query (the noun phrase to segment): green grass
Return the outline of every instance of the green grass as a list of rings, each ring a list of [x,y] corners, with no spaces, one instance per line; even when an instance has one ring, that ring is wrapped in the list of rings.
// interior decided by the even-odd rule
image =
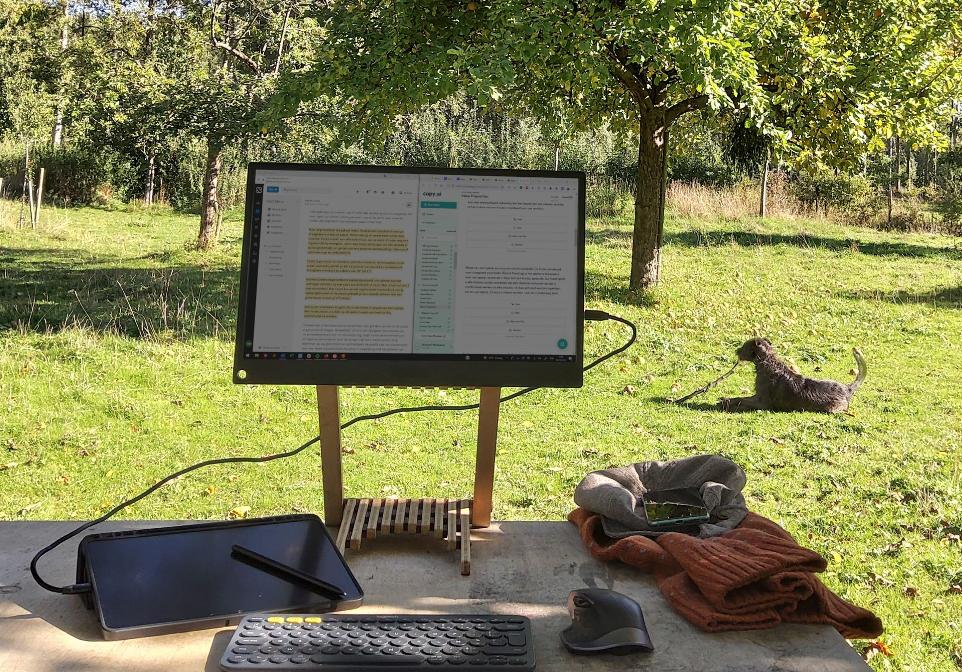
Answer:
[[[500,519],[562,519],[572,507],[572,490],[586,472],[608,466],[708,452],[727,455],[747,469],[750,508],[778,521],[806,545],[830,558],[825,583],[848,599],[877,611],[886,623],[885,641],[895,655],[872,659],[876,669],[949,670],[962,666],[962,597],[951,587],[962,584],[962,474],[962,250],[957,239],[924,235],[896,235],[821,222],[685,221],[670,217],[665,236],[663,285],[638,307],[626,295],[631,224],[621,219],[590,222],[586,304],[631,318],[641,327],[637,346],[590,373],[582,390],[543,390],[506,405],[502,412],[494,507]],[[253,455],[290,449],[317,432],[311,388],[234,386],[230,383],[240,226],[236,216],[225,223],[222,247],[206,255],[190,250],[196,219],[162,210],[50,210],[38,232],[14,228],[16,204],[0,204],[0,519],[92,518],[171,471],[199,460],[228,454]],[[468,412],[404,415],[358,425],[344,432],[346,488],[349,495],[459,496],[471,491],[476,415]],[[747,366],[688,409],[662,401],[695,389],[726,369],[736,345],[752,334],[764,334],[806,374],[849,380],[852,375],[851,346],[864,349],[870,372],[848,416],[758,413],[726,415],[707,406],[719,396],[745,393],[752,384]],[[233,507],[248,506],[252,516],[295,511],[323,512],[318,454],[312,450],[290,460],[261,466],[217,467],[182,478],[122,514],[134,518],[224,518]],[[459,391],[348,390],[343,393],[343,417],[414,403],[464,401],[473,394]],[[622,344],[627,330],[611,322],[588,324],[585,344],[590,357]]]

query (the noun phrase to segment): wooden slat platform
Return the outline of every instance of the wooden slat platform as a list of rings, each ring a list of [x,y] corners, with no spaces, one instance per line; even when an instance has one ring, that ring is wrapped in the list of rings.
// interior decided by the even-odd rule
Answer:
[[[413,499],[384,499],[350,498],[344,500],[343,512],[336,542],[339,550],[343,553],[348,549],[360,549],[363,540],[372,539],[379,535],[422,535],[446,540],[449,551],[461,548],[460,569],[461,575],[468,576],[471,570],[470,547],[471,516],[473,505],[473,499],[447,499],[435,498]]]

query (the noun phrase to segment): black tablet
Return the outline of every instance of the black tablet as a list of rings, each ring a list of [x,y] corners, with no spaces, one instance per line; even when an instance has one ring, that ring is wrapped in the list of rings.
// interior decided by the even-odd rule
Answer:
[[[363,592],[318,516],[306,514],[246,520],[215,522],[123,532],[89,535],[82,540],[78,560],[78,582],[92,584],[92,593],[87,600],[88,606],[96,610],[105,639],[120,639],[236,624],[245,613],[294,611],[319,613],[353,608],[362,604]],[[313,589],[304,581],[293,580],[244,560],[232,551],[237,545],[305,575],[337,588],[344,596],[336,600]]]

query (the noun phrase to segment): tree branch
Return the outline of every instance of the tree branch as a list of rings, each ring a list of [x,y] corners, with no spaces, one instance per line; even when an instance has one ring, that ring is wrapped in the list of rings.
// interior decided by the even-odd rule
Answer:
[[[701,94],[678,102],[672,105],[666,110],[665,119],[666,125],[670,124],[683,114],[706,107],[708,103],[709,97],[705,94]]]
[[[283,54],[290,16],[293,9],[293,4],[287,8],[285,15],[278,48],[277,57],[275,63],[274,72],[275,76],[279,73]]]
[[[226,42],[219,40],[216,35],[216,24],[218,3],[215,2],[212,6],[211,11],[210,36],[212,45],[231,54],[244,63],[258,76],[262,74],[259,65],[245,53]]]

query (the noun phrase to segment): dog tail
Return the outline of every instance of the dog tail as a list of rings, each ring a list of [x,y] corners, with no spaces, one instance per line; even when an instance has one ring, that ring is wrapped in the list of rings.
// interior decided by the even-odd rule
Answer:
[[[851,398],[859,388],[866,377],[867,369],[866,363],[862,354],[858,348],[853,348],[853,355],[856,361],[858,371],[855,379],[848,386],[849,396],[850,400]]]

